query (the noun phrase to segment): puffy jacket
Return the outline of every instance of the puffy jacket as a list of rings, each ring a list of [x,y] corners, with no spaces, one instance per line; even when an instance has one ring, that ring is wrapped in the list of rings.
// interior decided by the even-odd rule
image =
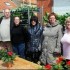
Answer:
[[[31,52],[37,51],[41,49],[41,38],[43,30],[42,26],[40,24],[36,24],[38,25],[31,27],[30,26],[28,30],[31,35],[31,39],[28,44],[28,51],[33,51]]]

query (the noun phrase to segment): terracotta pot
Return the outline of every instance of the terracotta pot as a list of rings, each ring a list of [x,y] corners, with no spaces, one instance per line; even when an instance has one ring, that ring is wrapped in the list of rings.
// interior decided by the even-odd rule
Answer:
[[[8,68],[10,68],[14,65],[13,64],[12,62],[8,62],[4,63],[4,66]]]

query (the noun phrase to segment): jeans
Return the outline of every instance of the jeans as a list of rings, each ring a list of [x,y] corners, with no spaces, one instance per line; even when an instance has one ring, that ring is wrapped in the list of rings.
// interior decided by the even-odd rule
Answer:
[[[13,47],[13,52],[17,54],[15,55],[17,55],[22,58],[25,58],[25,43],[21,43],[17,44],[14,44]]]

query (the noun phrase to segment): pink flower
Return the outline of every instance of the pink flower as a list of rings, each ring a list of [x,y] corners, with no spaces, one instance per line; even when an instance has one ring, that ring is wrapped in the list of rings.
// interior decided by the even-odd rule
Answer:
[[[7,52],[9,56],[12,56],[13,54],[14,53],[10,51],[8,52]]]

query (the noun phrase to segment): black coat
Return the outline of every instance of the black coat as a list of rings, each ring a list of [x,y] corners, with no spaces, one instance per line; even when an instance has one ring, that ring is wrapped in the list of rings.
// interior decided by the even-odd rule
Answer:
[[[31,38],[28,44],[28,51],[37,52],[40,50],[41,50],[41,40],[42,42],[41,38],[43,30],[42,26],[39,24],[36,25],[32,27],[28,27],[30,28],[28,30],[31,35]]]

